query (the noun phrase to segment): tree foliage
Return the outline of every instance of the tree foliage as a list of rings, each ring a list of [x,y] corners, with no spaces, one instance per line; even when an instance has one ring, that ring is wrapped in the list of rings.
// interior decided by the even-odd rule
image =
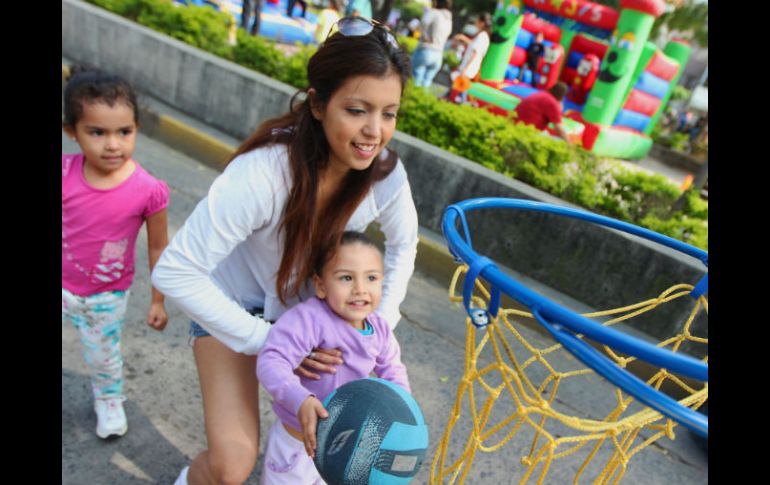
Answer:
[[[665,13],[655,21],[651,34],[652,39],[657,37],[661,27],[665,25],[670,31],[676,31],[689,40],[693,41],[702,47],[708,48],[708,3],[704,2],[697,2],[694,0],[684,0],[680,6],[676,7],[671,11]]]

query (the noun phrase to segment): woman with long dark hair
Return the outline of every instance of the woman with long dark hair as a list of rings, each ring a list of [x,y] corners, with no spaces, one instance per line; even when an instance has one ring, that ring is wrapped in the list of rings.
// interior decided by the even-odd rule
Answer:
[[[385,237],[384,288],[378,312],[393,328],[400,320],[399,306],[405,297],[408,281],[413,272],[417,243],[417,216],[405,170],[396,153],[386,148],[395,131],[398,106],[410,71],[409,58],[386,28],[359,16],[340,19],[336,31],[323,43],[307,64],[309,85],[304,100],[292,99],[290,113],[263,123],[237,150],[233,158],[168,246],[153,271],[152,283],[192,319],[190,333],[201,386],[208,449],[199,454],[180,474],[177,484],[242,483],[251,473],[258,455],[260,421],[256,360],[271,325],[288,308],[312,295],[311,279],[316,258],[338,244],[344,230],[363,230],[372,222],[378,222]],[[317,372],[333,372],[343,357],[334,349],[315,349],[296,371],[305,377],[318,378]]]

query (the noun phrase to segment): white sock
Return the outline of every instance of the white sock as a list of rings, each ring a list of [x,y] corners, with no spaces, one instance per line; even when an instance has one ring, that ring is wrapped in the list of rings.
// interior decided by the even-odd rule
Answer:
[[[179,477],[178,477],[174,483],[174,485],[188,485],[187,478],[188,471],[190,466],[186,466],[180,473]]]

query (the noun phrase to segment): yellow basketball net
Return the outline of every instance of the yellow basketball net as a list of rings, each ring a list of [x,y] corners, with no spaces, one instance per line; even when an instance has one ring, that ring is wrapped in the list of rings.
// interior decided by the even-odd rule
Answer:
[[[539,484],[543,482],[554,460],[570,457],[569,464],[576,469],[573,483],[577,483],[585,475],[593,475],[593,484],[619,483],[632,456],[664,436],[673,440],[676,422],[645,406],[605,381],[608,408],[602,411],[603,418],[589,419],[574,415],[575,411],[557,399],[557,390],[567,382],[578,379],[601,379],[594,371],[573,358],[558,344],[539,348],[526,339],[520,331],[521,325],[510,318],[537,320],[529,312],[501,308],[496,319],[488,326],[478,330],[466,317],[467,331],[463,378],[459,381],[455,402],[444,433],[433,460],[430,476],[430,484],[464,483],[478,452],[491,453],[501,449],[518,435],[518,440],[526,440],[528,451],[518,457],[523,467],[512,462],[511,467],[523,472],[519,484],[534,480]],[[670,288],[656,298],[622,308],[585,314],[589,318],[613,316],[604,326],[624,321],[682,297],[690,297],[693,286],[681,283]],[[699,408],[708,398],[708,383],[688,383],[663,369],[657,369],[647,384],[659,390],[665,384],[685,396],[678,402],[693,409]],[[701,344],[707,361],[707,339],[691,335],[690,330],[697,315],[708,310],[707,299],[701,295],[694,303],[689,316],[676,335],[657,344],[677,352],[685,341]],[[452,434],[464,411],[472,421],[468,438],[455,460],[447,457]],[[490,294],[477,279],[473,299],[473,307],[486,308]],[[462,296],[456,294],[458,280],[469,268],[465,264],[457,269],[449,289],[450,300],[462,303]],[[514,400],[505,404],[514,410],[499,418],[492,412],[502,394]],[[604,353],[624,368],[636,358],[620,356],[604,345]],[[491,362],[485,365],[480,360]]]

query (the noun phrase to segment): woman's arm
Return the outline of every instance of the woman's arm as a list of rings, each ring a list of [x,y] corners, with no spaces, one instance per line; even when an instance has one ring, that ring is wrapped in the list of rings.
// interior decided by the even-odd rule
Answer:
[[[264,346],[259,353],[256,370],[259,381],[278,403],[295,415],[306,398],[313,393],[303,386],[299,377],[293,371],[318,343],[320,326],[329,323],[322,315],[309,309],[306,304],[300,304],[285,312],[272,327]]]
[[[386,320],[391,328],[395,328],[400,318],[399,306],[405,298],[409,280],[413,274],[418,242],[418,226],[417,213],[403,166],[400,160],[395,170],[401,173],[393,173],[387,177],[394,177],[398,180],[403,177],[401,185],[395,191],[395,196],[380,209],[380,214],[377,220],[385,237],[384,275],[382,299],[378,311]],[[387,178],[383,183],[389,183]]]
[[[146,218],[146,225],[148,244],[148,256],[150,273],[152,271],[161,255],[168,243],[167,220],[167,209],[165,208]],[[168,321],[168,317],[164,307],[164,295],[153,286],[152,293],[151,306],[147,317],[147,321],[150,326],[156,330],[163,331]]]
[[[258,158],[265,157],[266,150],[259,150],[238,156],[213,183],[207,196],[197,206],[163,252],[152,273],[152,284],[187,315],[233,351],[252,355],[256,354],[263,344],[269,329],[269,323],[250,314],[215,285],[210,276],[212,271],[243,241],[255,231],[267,224],[273,212],[274,198],[273,184],[281,183],[281,174],[270,173],[267,162]],[[278,257],[275,255],[254,255],[254,257]]]

